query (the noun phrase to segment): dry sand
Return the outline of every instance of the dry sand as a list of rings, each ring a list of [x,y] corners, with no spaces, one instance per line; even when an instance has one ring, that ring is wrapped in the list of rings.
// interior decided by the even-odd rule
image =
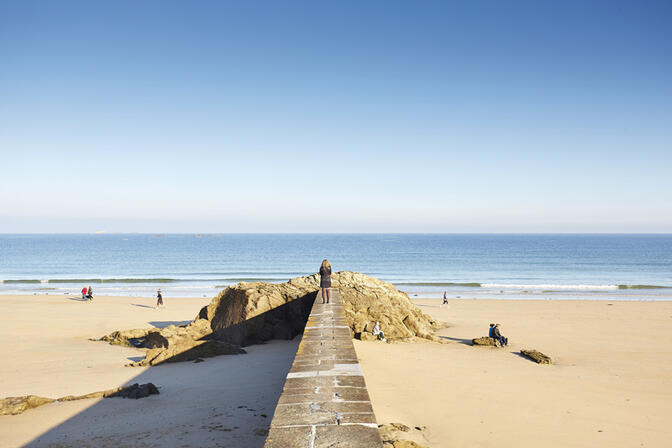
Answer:
[[[617,302],[452,300],[448,307],[438,308],[439,300],[417,300],[423,311],[450,325],[439,332],[446,344],[355,342],[379,423],[401,422],[410,426],[427,425],[427,429],[402,435],[432,447],[670,447],[672,429],[666,422],[672,414],[672,302]],[[139,400],[105,399],[50,404],[17,416],[0,416],[0,446],[81,446],[101,447],[204,446],[260,447],[299,341],[276,342],[247,348],[248,355],[215,357],[202,363],[173,364],[149,368],[127,368],[122,365],[142,355],[141,351],[86,340],[114,330],[181,323],[190,320],[209,299],[166,299],[167,309],[153,310],[154,299],[99,297],[91,304],[73,297],[43,296],[0,296],[0,397],[30,394],[55,397],[112,388],[126,383],[154,381],[162,394]],[[468,346],[470,339],[485,334],[489,322],[499,322],[511,345],[503,349]],[[535,348],[553,357],[555,365],[539,366],[515,354],[522,348]]]
[[[191,320],[210,299],[186,299],[164,298],[167,308],[159,310],[152,308],[156,300],[121,297],[98,297],[90,304],[72,296],[39,295],[35,296],[0,296],[0,398],[32,394],[53,398],[70,394],[77,395],[136,382],[154,382],[159,388],[161,394],[139,400],[117,399],[95,399],[51,404],[14,416],[0,416],[0,448],[24,446],[130,447],[181,446],[206,447],[212,446],[261,447],[278,398],[299,341],[278,341],[246,348],[249,354],[206,359],[203,363],[180,363],[147,368],[124,368],[125,363],[142,356],[142,351],[87,340],[120,329],[160,327],[173,323],[179,324]]]
[[[378,423],[400,422],[410,426],[427,425],[426,431],[412,431],[408,437],[431,447],[672,447],[672,427],[668,422],[672,414],[672,302],[534,301],[452,300],[448,307],[439,308],[439,300],[416,300],[423,311],[450,325],[439,332],[447,344],[355,342]],[[510,339],[509,348],[470,347],[469,340],[486,335],[490,321],[502,324],[502,333]],[[535,348],[553,357],[554,365],[538,365],[516,354],[525,348]]]

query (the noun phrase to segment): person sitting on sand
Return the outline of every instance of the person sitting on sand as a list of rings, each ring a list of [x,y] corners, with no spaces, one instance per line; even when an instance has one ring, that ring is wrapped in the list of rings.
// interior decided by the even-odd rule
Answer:
[[[93,295],[92,288],[90,285],[88,288],[88,292],[86,296],[87,299],[89,300],[93,300]]]
[[[162,296],[161,291],[159,288],[157,291],[157,299],[156,308],[154,309],[158,309],[160,307],[164,307],[163,297]]]
[[[504,346],[508,346],[508,338],[504,337],[501,333],[499,329],[499,323],[494,326],[493,332],[493,336],[491,336],[495,339],[495,343],[499,342],[502,347]]]
[[[83,288],[81,292],[82,294],[82,300],[86,300],[87,298],[86,299],[87,292],[87,288],[86,286],[84,287]]]
[[[325,302],[325,297],[328,305],[330,296],[331,278],[332,269],[330,264],[328,260],[324,259],[319,270],[319,273],[321,277],[320,282],[322,301],[323,305]]]
[[[378,339],[384,341],[382,342],[387,342],[383,332],[380,328],[380,326],[378,321],[377,320],[373,328],[372,333],[373,335],[378,337]]]
[[[495,325],[494,323],[490,323],[490,325],[488,337],[493,338],[493,333]]]

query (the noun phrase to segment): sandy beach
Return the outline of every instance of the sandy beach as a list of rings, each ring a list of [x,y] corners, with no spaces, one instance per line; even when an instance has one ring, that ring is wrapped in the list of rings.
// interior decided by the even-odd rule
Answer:
[[[672,433],[667,421],[672,413],[672,302],[533,301],[453,300],[448,307],[439,308],[439,300],[417,300],[422,310],[449,325],[438,333],[447,343],[388,344],[354,341],[363,368],[378,423],[400,422],[410,426],[427,425],[425,432],[411,432],[412,439],[432,447],[669,447]],[[486,335],[489,322],[499,322],[510,343],[508,348],[470,347],[471,338]],[[532,347],[553,357],[554,365],[538,365],[517,355],[518,350]]]
[[[664,447],[672,437],[665,420],[672,414],[672,361],[669,332],[672,302],[532,301],[452,300],[448,307],[439,307],[439,300],[416,300],[424,312],[449,325],[438,333],[445,343],[389,343],[355,341],[378,423],[400,422],[410,426],[426,426],[426,430],[401,434],[401,438],[414,440],[432,448],[518,446],[587,447]],[[31,394],[50,397],[91,392],[136,382],[154,382],[162,393],[141,400],[97,399],[49,404],[16,416],[0,416],[0,446],[217,446],[260,447],[299,340],[277,341],[245,348],[249,354],[211,358],[202,363],[179,363],[148,368],[124,368],[124,364],[139,358],[141,351],[87,340],[116,330],[183,323],[192,319],[200,307],[211,299],[166,299],[167,308],[155,311],[153,298],[99,297],[92,303],[81,302],[76,296],[0,296],[2,312],[0,382],[1,397]],[[471,347],[468,341],[487,332],[488,322],[498,322],[510,340],[509,348]],[[538,365],[516,354],[523,348],[535,348],[553,357],[554,365]]]
[[[70,394],[76,395],[113,388],[124,384],[154,382],[159,388],[160,394],[138,400],[118,399],[94,399],[50,404],[13,416],[0,416],[0,446],[8,448],[23,446],[132,447],[149,446],[262,447],[267,428],[299,341],[272,341],[267,344],[248,347],[245,355],[210,358],[201,363],[179,363],[146,368],[123,367],[126,363],[141,357],[142,351],[87,340],[120,329],[158,327],[190,321],[210,299],[180,299],[165,297],[166,309],[155,310],[153,298],[97,297],[93,303],[82,302],[75,296],[36,295],[32,296],[0,296],[0,307],[3,311],[0,326],[0,397],[32,394],[54,398]]]

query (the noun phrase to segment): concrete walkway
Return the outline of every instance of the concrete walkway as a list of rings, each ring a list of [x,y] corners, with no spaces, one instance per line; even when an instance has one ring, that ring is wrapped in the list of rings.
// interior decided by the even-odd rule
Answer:
[[[375,418],[361,368],[352,343],[350,331],[346,323],[344,311],[338,290],[331,289],[331,304],[322,304],[319,292],[313,306],[291,369],[287,376],[283,391],[275,411],[265,448],[377,448],[382,446]]]

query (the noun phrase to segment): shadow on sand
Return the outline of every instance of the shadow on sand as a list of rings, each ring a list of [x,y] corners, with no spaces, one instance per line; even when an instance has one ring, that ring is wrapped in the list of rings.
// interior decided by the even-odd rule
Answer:
[[[170,325],[177,325],[175,326],[187,325],[193,321],[190,320],[187,320],[183,321],[150,321],[149,323],[150,325],[155,327],[156,328],[162,328],[166,327]]]
[[[92,405],[24,445],[28,447],[110,447],[115,446],[140,447],[191,446],[207,447],[226,446],[245,448],[262,448],[278,400],[298,346],[302,333],[316,295],[312,293],[239,324],[219,329],[216,333],[217,340],[226,338],[231,342],[240,341],[246,348],[247,354],[207,358],[201,362],[169,362],[143,370],[124,384],[153,382],[161,393],[138,400],[117,398],[89,400]],[[62,406],[64,414],[74,406],[78,406],[77,402],[57,403],[44,406]],[[189,321],[156,321],[150,323],[156,327],[173,323],[188,323]],[[277,337],[292,340],[263,342]],[[91,342],[93,351],[101,342]],[[132,361],[144,358],[138,356],[126,358]],[[188,351],[180,354],[179,358],[188,357]],[[133,369],[125,366],[120,358],[120,368]],[[109,384],[111,388],[122,384]]]
[[[446,336],[439,336],[439,338],[456,342],[458,342],[465,345],[472,346],[472,339],[467,339],[450,337]]]
[[[147,305],[139,304],[132,304],[130,305],[138,307],[154,309],[156,307]]]
[[[521,358],[534,364],[537,364],[537,362],[530,358],[524,355],[519,351],[513,351],[509,353],[516,355]]]

